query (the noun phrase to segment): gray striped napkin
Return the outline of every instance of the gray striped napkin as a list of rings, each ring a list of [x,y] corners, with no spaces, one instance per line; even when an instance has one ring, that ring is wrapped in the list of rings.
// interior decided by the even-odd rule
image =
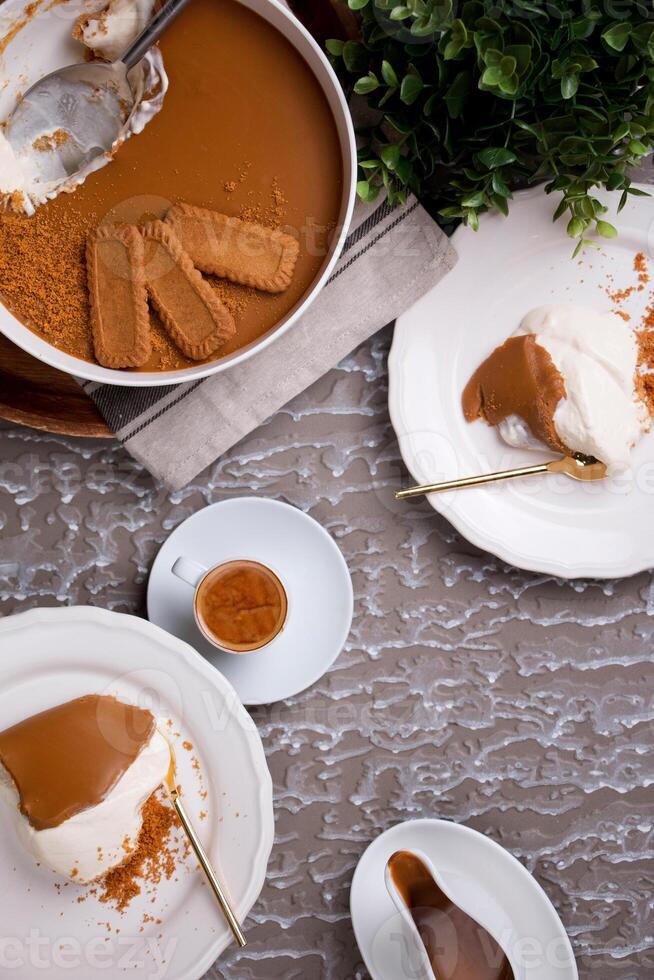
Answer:
[[[386,202],[376,206],[359,204],[341,257],[326,286],[303,317],[272,344],[243,363],[214,376],[184,384],[145,388],[126,388],[89,382],[80,382],[122,444],[148,470],[171,489],[178,489],[325,373],[371,335],[409,307],[453,266],[457,256],[446,237],[414,198],[401,207],[392,209]]]

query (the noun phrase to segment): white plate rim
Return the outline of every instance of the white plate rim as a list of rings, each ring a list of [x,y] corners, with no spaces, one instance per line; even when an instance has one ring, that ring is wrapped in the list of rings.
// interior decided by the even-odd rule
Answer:
[[[261,337],[234,353],[210,363],[174,371],[127,373],[85,361],[59,350],[23,324],[0,303],[0,332],[31,356],[78,379],[121,387],[157,387],[185,382],[196,382],[241,363],[265,348],[295,324],[314,302],[329,278],[342,252],[350,227],[356,198],[357,160],[356,138],[352,119],[343,89],[324,51],[305,27],[286,5],[278,0],[236,0],[271,24],[299,52],[318,81],[331,109],[339,138],[343,160],[343,190],[338,223],[339,234],[331,247],[331,253],[322,270],[295,306],[279,323],[274,325]]]
[[[274,815],[272,806],[273,790],[271,773],[268,768],[262,743],[256,725],[241,703],[230,683],[216,671],[189,645],[146,620],[128,614],[115,612],[92,606],[69,606],[65,607],[41,607],[0,618],[0,636],[21,629],[29,629],[35,624],[60,623],[63,618],[76,623],[90,622],[113,629],[118,616],[124,628],[150,637],[184,660],[189,668],[200,673],[212,685],[217,688],[230,712],[235,716],[248,735],[247,742],[253,766],[259,781],[259,800],[263,829],[255,861],[260,870],[253,878],[242,902],[242,918],[246,917],[257,900],[264,886],[268,864],[274,841]],[[218,937],[198,960],[195,966],[175,980],[199,980],[221,955],[230,943]],[[11,654],[4,652],[0,677],[8,672],[7,663]]]
[[[271,498],[249,495],[229,498],[210,504],[191,515],[172,532],[158,551],[153,563],[148,580],[147,593],[147,614],[150,622],[150,592],[153,573],[164,547],[177,531],[182,526],[194,521],[210,509],[229,504],[240,504],[244,502],[248,505],[272,505],[279,508],[289,509],[320,532],[323,538],[339,559],[344,573],[344,579],[348,587],[347,625],[342,636],[337,650],[329,664],[307,682],[303,681],[299,687],[290,689],[282,698],[272,702],[265,698],[247,698],[247,707],[263,706],[293,697],[316,684],[330,668],[343,650],[351,631],[354,609],[354,593],[352,580],[348,565],[340,549],[329,533],[317,520],[294,505]],[[204,661],[210,669],[220,673],[219,669]]]
[[[353,875],[350,892],[350,911],[353,929],[360,953],[369,972],[375,980],[375,973],[366,957],[366,953],[361,942],[361,934],[357,930],[356,917],[353,906],[353,894],[364,872],[362,866],[365,855],[383,839],[391,835],[400,833],[400,829],[409,829],[418,825],[430,828],[437,832],[440,827],[446,827],[448,831],[463,837],[474,838],[496,852],[500,852],[509,865],[513,864],[516,874],[520,874],[523,880],[528,882],[528,887],[533,889],[548,908],[548,912],[558,924],[561,936],[565,939],[566,947],[573,969],[578,977],[578,970],[570,938],[552,901],[536,879],[512,853],[487,835],[464,824],[440,818],[417,818],[398,823],[388,828],[371,842],[361,855],[358,861]]]
[[[573,565],[560,560],[552,560],[515,551],[500,538],[478,531],[467,519],[463,509],[445,502],[445,497],[431,493],[427,499],[432,508],[442,515],[471,544],[513,566],[531,572],[549,574],[562,579],[590,578],[607,579],[627,577],[649,570],[653,560],[641,554],[620,562],[598,564],[577,562]],[[401,455],[408,470],[416,480],[420,479],[410,445],[403,437],[408,427],[405,420],[401,395],[404,365],[403,360],[404,351],[411,342],[411,322],[414,306],[397,318],[388,359],[389,384],[388,401],[390,420],[398,440]],[[541,201],[544,195],[543,184],[514,193],[511,207],[518,207],[535,200]],[[460,262],[465,259],[466,241],[473,232],[466,226],[460,224],[451,238]],[[650,185],[633,182],[631,186],[645,191],[651,196],[654,192],[654,188]],[[551,193],[547,199],[553,212],[559,196]],[[429,293],[436,301],[440,282]],[[649,195],[650,207],[654,207],[654,198]],[[481,216],[481,223],[488,217],[496,217],[494,212],[492,216]],[[641,205],[648,198],[637,198]],[[597,196],[601,196],[602,191],[596,191]]]

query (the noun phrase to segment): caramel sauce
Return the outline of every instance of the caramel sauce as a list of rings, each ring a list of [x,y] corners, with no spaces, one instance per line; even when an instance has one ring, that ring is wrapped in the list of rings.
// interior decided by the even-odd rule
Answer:
[[[564,380],[546,349],[538,344],[534,335],[528,334],[510,338],[492,352],[474,373],[464,389],[462,400],[463,411],[467,421],[483,418],[491,425],[496,425],[511,415],[517,415],[525,421],[534,436],[556,451],[567,453],[569,449],[561,442],[554,425],[554,414],[560,400],[565,397],[566,392]]]
[[[40,207],[32,218],[0,214],[0,296],[17,318],[64,352],[93,361],[83,256],[86,234],[103,220],[136,222],[162,217],[173,203],[186,202],[288,231],[300,239],[300,253],[292,282],[286,291],[275,296],[224,281],[210,280],[235,316],[237,332],[219,352],[222,356],[250,344],[277,324],[304,296],[322,269],[339,215],[343,192],[343,162],[335,121],[323,91],[303,58],[278,30],[234,0],[193,0],[160,42],[170,83],[161,112],[137,135],[125,142],[108,166],[89,177],[82,187]],[[142,370],[173,370],[193,365],[173,344],[153,313],[153,355]]]
[[[88,695],[34,715],[0,733],[0,761],[13,779],[19,794],[21,811],[37,831],[55,827],[77,814],[103,801],[152,737],[157,722],[150,711],[122,703],[111,696]]]
[[[388,865],[392,879],[415,922],[437,980],[514,980],[514,973],[502,949],[488,932],[470,916],[455,905],[439,887],[422,861],[410,851],[398,851],[390,857]]]
[[[210,571],[201,582],[196,595],[195,605],[197,617],[204,632],[220,646],[235,652],[249,652],[260,648],[272,640],[283,629],[288,607],[286,593],[277,576],[264,565],[248,560],[238,560],[225,563]]]

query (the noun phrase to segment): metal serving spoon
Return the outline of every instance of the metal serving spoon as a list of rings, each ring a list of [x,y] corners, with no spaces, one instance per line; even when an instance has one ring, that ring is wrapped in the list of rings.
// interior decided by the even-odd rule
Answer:
[[[100,155],[110,153],[135,105],[135,95],[127,75],[142,59],[190,0],[168,0],[118,61],[111,63],[96,61],[61,68],[41,78],[24,95],[5,124],[4,135],[18,156],[30,151],[36,141],[58,131],[63,131],[67,138],[56,147],[58,159],[68,177],[73,177]]]
[[[405,499],[427,494],[476,486],[516,478],[548,473],[562,473],[573,479],[586,482],[605,479],[607,471],[606,465],[593,457],[580,454],[563,457],[544,463],[513,469],[431,484],[415,486],[396,492],[395,499]]]
[[[198,860],[206,876],[237,943],[242,948],[247,945],[247,940],[233,911],[229,901],[213,869],[209,858],[192,825],[180,798],[180,792],[177,782],[175,752],[170,742],[167,738],[170,754],[170,763],[166,778],[166,786],[173,806]]]

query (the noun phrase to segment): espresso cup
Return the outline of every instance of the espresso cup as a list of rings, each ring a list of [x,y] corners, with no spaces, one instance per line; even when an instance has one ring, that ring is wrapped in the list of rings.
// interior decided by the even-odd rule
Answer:
[[[239,654],[262,650],[272,642],[284,628],[288,614],[288,594],[278,574],[265,564],[249,559],[232,559],[208,568],[182,555],[173,564],[171,572],[194,589],[193,607],[196,624],[207,641],[223,652]]]

